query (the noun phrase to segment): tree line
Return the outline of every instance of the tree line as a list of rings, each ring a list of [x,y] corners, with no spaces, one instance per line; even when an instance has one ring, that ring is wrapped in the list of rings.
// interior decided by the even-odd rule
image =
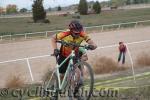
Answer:
[[[46,16],[46,11],[44,9],[43,4],[43,0],[35,0],[32,6],[32,8],[33,18],[34,22],[38,22],[40,20],[41,21],[45,20]],[[88,13],[88,4],[86,0],[80,0],[78,7],[78,12],[83,15],[89,14]],[[99,2],[97,0],[93,5],[92,10],[93,12],[99,14],[101,11],[101,7]],[[62,7],[58,6],[58,11],[62,10],[61,9],[61,8]]]
[[[92,13],[100,14],[101,12],[101,7],[104,6],[110,7],[114,6],[118,6],[116,7],[120,6],[133,4],[150,3],[150,0],[111,0],[100,3],[98,1],[94,2],[93,0],[92,5],[88,5],[90,4],[86,1],[88,0],[80,0],[78,5],[77,7],[77,11],[82,15],[87,15],[89,12]],[[33,1],[32,10],[33,18],[34,22],[38,22],[38,20],[45,20],[46,18],[46,12],[43,5],[43,0],[35,0]],[[8,14],[11,13],[16,13],[17,11],[17,6],[15,5],[9,5],[6,9],[6,10]],[[26,8],[22,8],[21,10],[20,8],[20,12],[27,12],[27,9]],[[61,6],[58,6],[57,11],[61,11],[62,10]],[[48,20],[45,22],[49,22]]]

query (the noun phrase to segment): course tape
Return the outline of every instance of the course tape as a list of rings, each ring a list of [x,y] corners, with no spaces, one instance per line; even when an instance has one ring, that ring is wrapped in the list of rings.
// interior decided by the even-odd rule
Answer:
[[[107,84],[120,81],[132,79],[134,77],[132,76],[126,76],[128,77],[119,78],[105,81],[101,82],[98,82],[93,85],[98,85]],[[146,73],[136,74],[135,77],[138,78],[143,76],[147,76],[150,75],[150,72],[144,72]]]
[[[28,99],[31,100],[40,100],[40,98],[31,98],[33,99]]]
[[[131,81],[131,80],[124,80],[114,83],[110,83],[104,86],[114,85],[123,83]],[[143,76],[145,77],[141,77],[137,79],[138,81],[144,79],[150,78],[150,76]],[[132,80],[132,81],[133,81],[134,80]]]
[[[116,90],[125,89],[136,88],[138,87],[113,87],[109,86],[111,87],[107,86],[98,86],[94,88],[97,90],[103,89],[107,90],[111,89]]]

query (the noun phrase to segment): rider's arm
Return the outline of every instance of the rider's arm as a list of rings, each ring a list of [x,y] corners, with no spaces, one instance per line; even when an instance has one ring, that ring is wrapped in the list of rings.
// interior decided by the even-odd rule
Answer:
[[[54,50],[57,49],[57,45],[56,41],[58,40],[62,40],[67,34],[68,36],[68,32],[59,32],[61,33],[54,34],[51,39],[51,43],[52,47]]]
[[[97,47],[97,46],[91,38],[84,32],[81,33],[81,34],[84,38],[84,39],[89,45],[93,45],[95,50]]]
[[[54,34],[51,38],[51,45],[53,49],[57,49],[56,36],[56,34]]]

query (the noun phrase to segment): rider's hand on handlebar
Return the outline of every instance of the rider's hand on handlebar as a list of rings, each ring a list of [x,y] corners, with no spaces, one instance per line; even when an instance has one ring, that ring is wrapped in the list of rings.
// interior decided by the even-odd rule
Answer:
[[[88,44],[87,49],[92,50],[96,49],[95,48],[95,46],[93,45],[89,45]]]
[[[54,56],[58,56],[60,52],[58,49],[54,49],[54,54],[53,52]]]

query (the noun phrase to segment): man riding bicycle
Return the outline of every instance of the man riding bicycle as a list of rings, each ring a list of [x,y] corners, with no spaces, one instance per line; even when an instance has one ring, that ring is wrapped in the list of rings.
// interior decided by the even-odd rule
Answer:
[[[75,20],[73,22],[72,20],[70,24],[69,25],[69,30],[64,32],[61,32],[52,36],[51,41],[52,48],[54,49],[54,53],[53,53],[56,57],[58,56],[57,62],[59,65],[70,55],[72,48],[68,46],[62,44],[59,51],[59,49],[57,49],[57,41],[60,40],[65,41],[63,42],[71,43],[80,44],[84,41],[86,41],[87,44],[88,42],[88,49],[93,50],[94,50],[98,47],[97,46],[89,36],[84,32],[83,27],[79,22],[80,21]],[[84,48],[75,48],[75,55],[81,59],[82,60],[83,58],[83,61],[87,60],[87,56],[85,51]],[[69,58],[59,69],[61,80],[63,80],[64,75],[67,69],[68,64],[69,62]],[[75,87],[75,88],[74,94],[75,96],[78,91],[79,87],[82,86],[83,82],[82,79],[82,75],[78,81],[79,82],[77,87]]]
[[[80,23],[79,21],[75,20],[73,22],[72,20],[70,24],[69,25],[69,30],[64,32],[61,32],[57,34],[54,34],[51,39],[51,43],[52,47],[54,50],[54,54],[55,56],[59,56],[58,59],[58,64],[61,64],[64,60],[65,59],[68,57],[71,52],[71,47],[65,46],[66,45],[61,45],[60,49],[61,50],[57,49],[57,45],[56,41],[58,40],[62,40],[66,42],[71,43],[81,44],[83,40],[84,41],[87,41],[85,42],[89,44],[88,47],[90,50],[94,50],[98,47],[97,46],[89,36],[84,32],[83,27]],[[66,71],[69,61],[69,60],[61,66],[59,70],[59,72],[63,75]],[[82,57],[86,59],[87,59],[86,54],[87,53],[83,52],[84,50],[79,50],[76,47],[75,52],[77,56],[79,54],[80,57],[84,56]],[[81,51],[81,55],[80,52],[80,51]],[[81,49],[83,49],[82,47]]]

